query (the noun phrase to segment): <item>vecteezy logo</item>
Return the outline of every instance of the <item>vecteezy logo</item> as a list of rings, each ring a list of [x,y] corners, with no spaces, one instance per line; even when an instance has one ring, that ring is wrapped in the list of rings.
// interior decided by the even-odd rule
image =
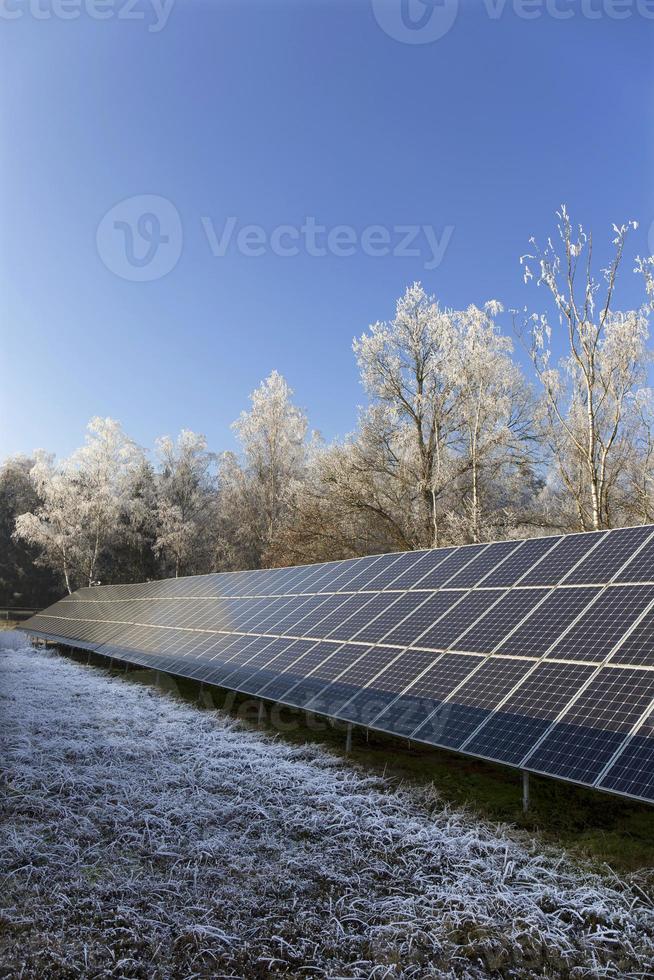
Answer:
[[[439,39],[449,32],[455,21],[458,12],[459,0],[372,0],[373,11],[378,24],[387,35],[401,42],[411,44],[421,44],[430,43]]]
[[[98,225],[96,240],[98,253],[105,266],[116,275],[126,280],[142,282],[155,280],[164,277],[175,267],[181,254],[183,237],[181,219],[175,206],[168,199],[155,195],[140,195],[125,199],[114,206],[106,213]]]

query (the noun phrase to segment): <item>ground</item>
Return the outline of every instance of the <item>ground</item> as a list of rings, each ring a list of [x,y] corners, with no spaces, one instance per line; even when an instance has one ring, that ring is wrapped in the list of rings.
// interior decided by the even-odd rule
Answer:
[[[432,786],[400,785],[322,747],[251,730],[222,711],[200,710],[171,695],[48,652],[30,649],[15,633],[0,638],[0,726],[4,820],[0,856],[5,878],[0,886],[0,976],[29,978],[354,977],[376,978],[481,977],[637,977],[654,973],[654,911],[635,879],[601,876],[520,830],[496,825],[445,802]]]

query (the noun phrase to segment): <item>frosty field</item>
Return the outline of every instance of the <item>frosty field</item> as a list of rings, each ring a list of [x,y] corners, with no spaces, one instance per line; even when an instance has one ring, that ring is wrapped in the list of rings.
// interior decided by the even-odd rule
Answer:
[[[198,710],[157,691],[30,647],[15,633],[0,637],[0,729],[2,768],[3,826],[0,848],[0,977],[114,977],[137,978],[244,977],[416,978],[437,977],[643,977],[654,973],[654,910],[636,888],[595,876],[516,832],[484,823],[441,802],[435,792],[396,788],[316,746],[298,747],[248,729],[219,712]]]

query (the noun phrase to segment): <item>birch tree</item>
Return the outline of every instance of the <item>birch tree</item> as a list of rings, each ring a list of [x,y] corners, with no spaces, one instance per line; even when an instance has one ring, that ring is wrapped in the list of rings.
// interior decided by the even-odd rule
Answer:
[[[0,603],[4,606],[43,607],[59,597],[61,586],[54,570],[47,566],[34,564],[39,555],[38,549],[15,536],[16,519],[21,515],[34,511],[40,504],[30,473],[35,461],[23,455],[8,457],[0,466]]]
[[[94,417],[88,424],[85,444],[59,465],[51,454],[40,451],[36,455],[31,477],[41,503],[34,511],[20,516],[16,523],[16,536],[39,548],[41,562],[59,570],[70,593],[78,582],[91,586],[96,579],[100,558],[119,532],[121,517],[129,507],[130,476],[143,459],[143,453],[125,433],[119,423],[113,419]]]
[[[501,502],[498,483],[512,480],[518,470],[527,473],[529,461],[530,396],[521,373],[511,360],[512,342],[501,335],[492,317],[502,308],[490,302],[482,311],[473,305],[462,311],[442,310],[417,282],[398,301],[393,321],[374,324],[354,345],[364,386],[373,402],[362,414],[358,433],[351,442],[350,458],[353,468],[349,485],[361,487],[359,505],[383,516],[398,547],[434,547],[452,540],[479,540],[491,527],[497,530],[498,521],[487,522]],[[507,524],[506,512],[498,526]]]
[[[433,297],[428,297],[420,283],[414,283],[397,302],[394,320],[374,323],[353,344],[363,386],[372,401],[373,411],[363,414],[363,428],[368,430],[368,445],[377,441],[376,464],[368,452],[367,457],[379,474],[405,485],[421,512],[416,538],[423,541],[427,535],[434,546],[440,544],[439,499],[446,493],[451,477],[449,454],[450,441],[456,428],[456,386],[449,367],[456,341],[456,334],[450,316],[440,308]],[[376,430],[378,438],[371,440],[372,430]]]
[[[492,515],[497,506],[498,486],[513,486],[513,477],[517,470],[523,482],[531,480],[531,451],[533,408],[531,395],[520,370],[512,359],[512,341],[499,332],[492,316],[502,311],[501,304],[490,301],[482,310],[473,305],[452,315],[457,338],[448,367],[457,398],[458,435],[456,456],[463,493],[452,520],[465,521],[467,539],[476,542],[488,535],[497,534],[497,515]]]
[[[242,447],[241,459],[233,454],[225,454],[221,469],[224,506],[230,511],[244,555],[248,555],[249,562],[257,565],[272,559],[271,551],[283,525],[292,498],[303,478],[307,455],[308,420],[304,412],[292,403],[293,390],[277,371],[273,371],[251,394],[251,409],[242,412],[232,426]]]
[[[558,244],[549,239],[543,249],[531,238],[532,254],[521,257],[526,281],[533,278],[532,264],[537,264],[537,282],[551,292],[556,316],[554,323],[547,314],[531,314],[522,330],[543,394],[544,434],[557,465],[560,479],[574,501],[578,526],[585,530],[612,526],[615,508],[613,491],[619,481],[619,470],[627,458],[630,438],[626,425],[631,402],[646,381],[648,325],[646,308],[624,311],[614,310],[615,290],[628,232],[637,226],[634,221],[613,227],[612,257],[597,279],[594,270],[592,235],[579,226],[575,229],[564,205],[558,213]],[[563,343],[566,352],[557,366],[553,365],[554,351]],[[647,262],[641,267],[648,289],[652,289]]]
[[[155,549],[177,578],[180,574],[202,571],[211,548],[210,539],[215,516],[215,455],[207,450],[206,438],[189,430],[182,430],[176,441],[167,436],[157,439],[156,450],[160,466],[158,482],[156,508],[157,528]]]
[[[50,567],[61,574],[68,593],[72,593],[76,575],[83,562],[83,529],[77,496],[67,475],[55,466],[54,455],[39,449],[35,454],[35,462],[30,474],[31,479],[40,503],[33,510],[17,516],[15,530],[15,537],[36,548],[38,552],[37,563],[42,566]]]

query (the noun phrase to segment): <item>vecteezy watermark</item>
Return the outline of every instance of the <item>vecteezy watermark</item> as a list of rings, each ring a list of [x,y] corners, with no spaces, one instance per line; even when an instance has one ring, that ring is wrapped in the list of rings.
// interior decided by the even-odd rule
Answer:
[[[444,225],[440,231],[428,224],[385,225],[375,224],[358,229],[351,225],[340,224],[327,227],[310,215],[299,224],[280,224],[269,230],[258,224],[241,224],[236,216],[230,216],[219,223],[208,216],[200,216],[199,224],[212,256],[217,259],[232,254],[255,258],[270,254],[284,259],[299,256],[344,258],[358,254],[371,257],[417,258],[425,270],[434,270],[441,264],[454,232],[454,225]],[[143,282],[162,278],[174,269],[182,253],[183,235],[180,215],[172,202],[158,195],[138,195],[115,204],[101,219],[96,232],[97,251],[104,265],[117,276],[130,281]]]
[[[107,268],[122,279],[141,282],[159,279],[168,274],[176,265],[181,255],[183,240],[181,219],[175,206],[168,199],[155,195],[141,195],[125,199],[112,207],[104,216],[98,225],[96,239],[98,254]]]
[[[624,20],[635,16],[654,21],[654,0],[482,0],[473,5],[491,20],[498,20],[508,11],[522,20],[533,20],[543,17],[549,17],[556,20],[568,20],[577,16],[591,21],[601,19]],[[410,44],[424,44],[433,42],[445,36],[452,28],[457,18],[460,0],[371,0],[374,15],[379,25],[386,34],[398,41]]]
[[[143,21],[147,26],[148,33],[158,33],[166,26],[175,0],[0,0],[0,19],[9,20],[17,20],[26,17],[36,20],[75,20],[83,16],[99,21],[114,19],[124,21]]]
[[[268,253],[281,257],[293,257],[302,254],[312,257],[349,257],[358,253],[373,257],[419,258],[423,260],[423,268],[431,271],[441,264],[454,230],[454,225],[446,225],[439,234],[432,225],[395,225],[388,227],[380,224],[368,225],[359,231],[354,226],[343,224],[328,226],[318,222],[315,217],[307,216],[301,224],[279,224],[269,231],[259,224],[240,224],[235,216],[228,217],[219,229],[210,217],[204,216],[201,221],[213,257],[224,257],[230,250],[249,257],[259,257]]]
[[[372,0],[373,12],[380,27],[391,37],[404,43],[413,44],[422,44],[434,42],[449,32],[457,17],[459,0]]]

